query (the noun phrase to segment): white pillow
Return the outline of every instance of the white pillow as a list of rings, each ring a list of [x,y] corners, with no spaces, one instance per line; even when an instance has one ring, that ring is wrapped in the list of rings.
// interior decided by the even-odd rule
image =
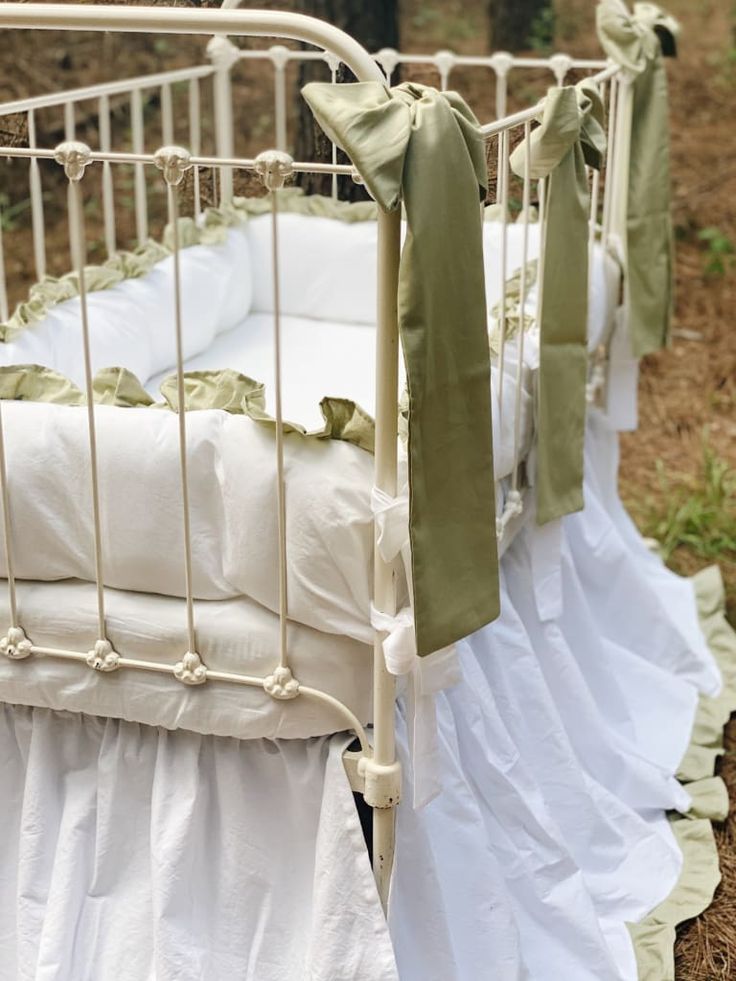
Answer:
[[[376,324],[377,240],[377,223],[373,221],[344,222],[339,220],[284,212],[279,215],[279,260],[281,312],[288,315],[347,323]],[[269,313],[274,311],[271,215],[262,215],[249,220],[247,224],[253,274],[253,311]]]

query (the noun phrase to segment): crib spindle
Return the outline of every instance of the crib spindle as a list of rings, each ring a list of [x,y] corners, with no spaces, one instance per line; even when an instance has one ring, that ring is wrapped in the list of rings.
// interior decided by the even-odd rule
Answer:
[[[142,163],[134,163],[134,193],[136,224],[136,235],[139,246],[144,244],[148,237],[148,220],[147,197],[144,166]],[[136,88],[131,93],[131,132],[133,152],[137,154],[145,153],[143,106],[141,89]]]
[[[43,193],[38,158],[31,157],[29,165],[29,186],[31,205],[31,214],[34,256],[36,276],[39,281],[46,276],[46,267],[45,228],[43,200]],[[32,109],[27,112],[28,135],[29,149],[36,149],[37,145],[36,137],[35,114]]]
[[[164,145],[168,146],[173,145],[175,138],[175,129],[172,96],[172,91],[169,83],[165,83],[161,87],[160,93],[161,109],[162,136]]]
[[[192,154],[198,156],[201,152],[201,102],[199,82],[197,78],[192,78],[189,83],[188,89],[189,131],[189,142]],[[194,215],[196,221],[201,216],[201,197],[200,168],[196,165],[193,169],[193,183]]]
[[[523,216],[522,255],[520,277],[519,304],[519,325],[517,335],[517,357],[515,391],[513,459],[514,463],[511,480],[512,491],[509,495],[509,502],[514,509],[519,509],[521,504],[518,486],[521,445],[521,422],[525,328],[525,311],[527,292],[527,270],[529,246],[529,237],[531,173],[531,157],[530,146],[531,124],[528,120],[524,125],[524,142],[526,147],[523,183],[523,198],[522,202]]]
[[[504,130],[499,134],[500,154],[500,166],[498,180],[501,186],[501,238],[500,261],[500,313],[498,369],[499,411],[499,431],[503,434],[503,399],[505,364],[505,353],[507,330],[507,286],[508,264],[508,217],[509,195],[509,130]]]
[[[610,81],[608,97],[607,144],[602,230],[602,244],[605,251],[607,249],[611,228],[613,189],[616,178],[614,164],[615,154],[617,101],[618,97],[618,82],[615,78]]]
[[[64,168],[69,190],[69,235],[73,266],[78,276],[87,416],[94,540],[95,579],[97,606],[97,639],[93,648],[88,655],[88,663],[98,671],[112,671],[118,667],[119,657],[106,637],[103,549],[99,484],[98,450],[95,415],[95,408],[85,267],[86,263],[86,237],[81,182],[91,156],[91,149],[84,143],[68,141],[56,147],[55,158]]]
[[[331,79],[332,84],[337,84],[339,67],[340,63],[333,55],[326,53],[325,57],[329,66]],[[333,200],[338,200],[338,174],[333,172],[331,179],[331,196]],[[333,166],[337,166],[337,147],[335,143],[331,141],[331,161]]]
[[[172,236],[174,275],[174,320],[176,347],[177,406],[180,474],[182,498],[186,619],[188,649],[182,661],[177,664],[176,676],[186,684],[202,684],[206,679],[206,670],[197,651],[194,610],[190,506],[188,473],[186,407],[184,379],[184,357],[179,230],[179,186],[186,171],[191,167],[189,151],[180,147],[170,146],[162,148],[155,154],[154,161],[163,174],[167,189],[168,221]]]
[[[4,250],[3,235],[3,222],[2,203],[0,200],[0,322],[6,322],[9,317],[9,308]]]
[[[0,495],[2,499],[4,536],[5,542],[5,553],[7,576],[8,600],[11,628],[15,629],[19,627],[18,618],[14,553],[12,538],[12,529],[10,511],[10,499],[7,472],[4,433],[4,422],[2,412],[2,400],[0,400]]]
[[[286,70],[289,58],[289,49],[282,45],[274,45],[269,50],[274,72],[274,111],[276,148],[283,152],[287,152],[287,103],[286,80]]]
[[[274,314],[274,376],[277,488],[278,543],[279,559],[279,665],[282,670],[288,668],[288,638],[287,634],[288,606],[286,519],[286,502],[282,397],[282,368],[279,249],[278,228],[278,193],[286,178],[292,173],[293,162],[290,156],[280,151],[267,151],[256,158],[256,168],[270,194],[271,205],[272,279]]]
[[[113,176],[112,171],[112,166],[109,161],[103,161],[102,166],[102,194],[104,233],[106,249],[108,256],[112,256],[116,251],[116,231]],[[100,149],[106,153],[111,151],[112,146],[110,104],[108,95],[102,95],[99,100],[98,108],[100,141]]]

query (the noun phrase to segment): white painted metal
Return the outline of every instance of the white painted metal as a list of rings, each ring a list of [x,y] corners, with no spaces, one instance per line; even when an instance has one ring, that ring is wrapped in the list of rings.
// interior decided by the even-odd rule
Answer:
[[[157,166],[162,170],[167,187],[168,220],[172,235],[174,271],[174,319],[176,350],[177,411],[178,419],[179,454],[182,503],[185,586],[188,654],[197,654],[195,627],[192,570],[192,553],[187,451],[187,437],[184,376],[184,355],[182,313],[179,230],[179,211],[178,188],[184,173],[190,167],[188,151],[176,147],[164,147],[156,155]]]
[[[161,101],[162,137],[163,145],[170,146],[175,143],[175,128],[171,85],[165,82],[161,87],[160,93]]]
[[[501,244],[500,257],[501,261],[500,320],[500,335],[498,360],[499,390],[499,429],[503,433],[503,394],[505,379],[505,353],[507,329],[508,232],[509,186],[509,130],[504,130],[498,135],[499,151],[499,167],[496,187],[501,189],[497,196],[497,204],[500,195],[501,215]]]
[[[32,155],[29,165],[29,184],[31,207],[32,229],[36,275],[38,280],[44,279],[46,271],[46,257],[43,194],[38,159]],[[29,110],[27,115],[29,148],[36,148],[35,110]]]
[[[141,163],[134,163],[134,192],[136,223],[136,231],[138,243],[142,244],[148,239],[148,220],[147,197],[144,168]],[[131,92],[131,133],[133,153],[141,157],[144,152],[144,126],[142,96],[140,89],[136,89]]]
[[[189,144],[193,155],[198,156],[201,151],[201,110],[200,87],[198,78],[193,78],[189,81],[188,92],[189,136]],[[198,166],[193,166],[193,182],[194,214],[195,220],[199,219],[201,212],[201,195],[200,172]]]
[[[130,78],[109,83],[103,83],[67,90],[62,93],[53,93],[4,103],[0,104],[0,116],[58,106],[66,102],[75,103],[99,98],[105,95],[109,97],[126,94],[138,89],[153,89],[165,84],[173,84],[193,78],[203,78],[212,74],[213,69],[208,65]]]
[[[102,196],[105,243],[108,256],[112,256],[116,250],[116,232],[113,177],[112,172],[112,167],[109,161],[104,161],[102,165]],[[100,145],[101,151],[110,152],[112,145],[111,122],[109,96],[104,94],[99,97],[98,111],[99,121]]]
[[[375,486],[391,497],[397,494],[398,387],[399,344],[397,303],[400,238],[400,214],[398,210],[390,214],[379,210],[378,223],[378,285],[377,308]],[[384,635],[376,631],[374,646],[374,760],[380,766],[394,765],[395,759],[394,706],[395,700],[395,678],[387,672],[383,650]],[[373,810],[373,865],[379,893],[385,909],[387,904],[394,849],[394,806]],[[374,606],[379,612],[393,616],[397,612],[393,567],[384,562],[376,541],[374,552]]]
[[[102,533],[99,485],[99,475],[89,323],[86,284],[86,244],[84,212],[80,183],[89,159],[89,149],[85,144],[69,141],[56,148],[56,159],[64,168],[69,184],[69,233],[73,265],[78,275],[82,336],[85,391],[87,403],[87,415],[94,540],[95,582],[97,596],[98,640],[104,641],[106,636]]]
[[[529,246],[529,232],[531,197],[531,152],[526,152],[525,158],[522,205],[523,226],[519,297],[519,325],[517,333],[517,358],[515,388],[513,451],[513,467],[511,479],[511,488],[506,501],[506,510],[517,515],[524,506],[519,490],[519,476],[521,444],[521,420],[522,394],[524,390],[524,343],[526,331],[525,325],[527,290],[527,273]],[[531,123],[527,121],[524,125],[523,138],[528,148],[531,134]]]
[[[9,309],[6,274],[4,254],[3,231],[3,210],[2,201],[0,201],[0,322],[4,322],[8,320],[9,316]]]

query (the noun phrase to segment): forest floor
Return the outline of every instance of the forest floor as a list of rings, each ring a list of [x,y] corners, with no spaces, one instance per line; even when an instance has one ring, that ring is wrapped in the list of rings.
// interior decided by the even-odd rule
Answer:
[[[732,107],[736,98],[736,10],[732,0],[667,0],[667,7],[683,24],[678,60],[670,64],[672,139],[673,210],[676,240],[676,301],[672,347],[642,362],[638,430],[622,437],[620,489],[624,502],[644,533],[663,542],[668,563],[684,575],[717,561],[724,572],[731,620],[736,624],[736,129]],[[163,40],[143,43],[142,39],[86,37],[70,51],[52,34],[41,50],[0,44],[0,78],[5,84],[2,97],[17,97],[95,81],[202,61],[202,39],[189,39],[174,51]],[[731,792],[732,808],[728,821],[716,829],[724,879],[710,910],[678,931],[677,976],[682,981],[732,981],[736,976],[736,720],[727,728],[727,753],[720,767]],[[428,51],[446,48],[472,54],[488,49],[487,5],[477,0],[410,0],[401,5],[403,48]],[[593,28],[593,5],[587,0],[557,0],[556,45],[582,56],[600,57]],[[10,272],[26,284],[33,279],[31,238],[19,219]],[[66,232],[60,221],[48,229],[52,271],[66,263]],[[490,108],[491,91],[460,77],[454,81],[481,114]],[[240,80],[238,94],[250,107],[249,127],[260,125],[253,117],[254,96],[263,81],[254,72]],[[0,140],[9,139],[0,118]],[[262,6],[291,6],[285,1]]]

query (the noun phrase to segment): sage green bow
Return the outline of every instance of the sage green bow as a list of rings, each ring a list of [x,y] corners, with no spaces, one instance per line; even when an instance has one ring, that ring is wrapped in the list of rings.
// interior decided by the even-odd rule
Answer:
[[[680,24],[653,3],[636,3],[633,14],[618,0],[601,0],[597,12],[598,35],[606,53],[629,73],[633,80],[633,103],[626,231],[628,328],[634,354],[641,357],[668,344],[673,298],[673,241],[670,211],[670,174],[667,78],[662,60],[663,50],[673,54]]]
[[[348,84],[309,83],[302,93],[327,136],[347,152],[379,206],[390,211],[404,201],[408,229],[399,269],[398,313],[409,395],[408,439],[413,602],[418,654],[426,655],[459,640],[496,617],[499,610],[490,390],[490,361],[486,323],[480,200],[484,195],[487,178],[484,144],[476,119],[460,96],[416,84],[404,84],[390,90],[376,82]]]
[[[511,167],[518,176],[525,176],[527,153],[531,179],[549,178],[544,217],[544,259],[540,329],[540,363],[538,377],[538,441],[536,471],[537,521],[542,524],[583,508],[583,461],[586,408],[587,356],[589,192],[586,165],[600,168],[605,152],[604,110],[598,91],[587,82],[578,85],[550,89],[543,104],[540,125],[511,154]]]

